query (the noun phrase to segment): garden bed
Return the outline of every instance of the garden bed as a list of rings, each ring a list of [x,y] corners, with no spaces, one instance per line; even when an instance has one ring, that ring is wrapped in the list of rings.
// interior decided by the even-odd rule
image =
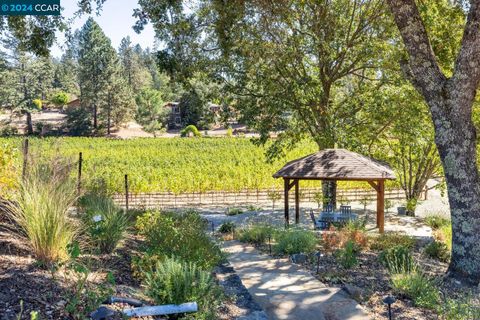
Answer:
[[[425,249],[429,242],[399,234],[389,234],[380,238],[366,234],[364,230],[355,228],[345,231],[340,230],[317,233],[317,247],[308,249],[307,258],[301,265],[320,281],[330,286],[342,288],[363,306],[374,320],[388,318],[387,307],[383,301],[386,296],[393,295],[396,299],[392,306],[393,319],[418,319],[422,320],[445,319],[480,319],[479,287],[466,285],[445,276],[448,266],[447,262],[427,256]],[[288,256],[283,248],[287,248],[291,253],[302,252],[298,244],[304,245],[314,232],[303,230],[289,232],[266,225],[255,225],[238,230],[238,239],[254,244],[258,249],[277,258],[284,258]],[[424,281],[425,287],[419,288],[420,294],[425,294],[427,302],[416,300],[395,286],[392,281],[396,274],[407,277],[418,273],[422,275],[414,281]],[[406,271],[392,272],[381,258],[383,253],[395,248],[398,256],[398,247],[407,255],[417,271],[410,273]],[[349,241],[354,242],[356,253],[348,257],[354,260],[351,264],[344,260],[348,255],[345,251]],[[405,290],[415,290],[415,283]],[[285,242],[286,238],[288,243],[279,245],[278,241]],[[418,306],[425,303],[426,307]],[[318,261],[318,254],[322,255]],[[271,238],[271,248],[269,244]]]
[[[33,257],[27,242],[18,236],[18,231],[13,228],[11,221],[0,215],[0,320],[14,319],[22,313],[21,319],[29,319],[32,311],[37,312],[41,319],[72,319],[65,311],[66,305],[71,302],[72,289],[75,285],[75,281],[64,276],[61,271],[54,272],[39,266]],[[103,283],[110,271],[115,279],[112,295],[139,299],[148,304],[154,303],[145,296],[139,280],[133,276],[131,265],[132,256],[142,255],[139,249],[143,242],[142,238],[130,232],[127,237],[117,249],[112,254],[82,255],[79,259],[88,262],[91,272],[88,279],[88,286],[93,292],[99,283]],[[261,309],[253,300],[244,287],[232,268],[222,264],[214,270],[216,278],[227,298],[218,307],[218,319],[235,319],[240,317],[245,320],[250,316],[262,313]],[[115,303],[112,308],[119,311],[129,306]],[[144,317],[140,319],[163,319],[159,317]]]

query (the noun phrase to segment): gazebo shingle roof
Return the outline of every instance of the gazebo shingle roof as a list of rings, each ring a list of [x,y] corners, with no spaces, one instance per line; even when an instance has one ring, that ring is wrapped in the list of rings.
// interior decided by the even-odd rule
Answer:
[[[325,149],[302,158],[288,162],[285,166],[273,175],[274,178],[308,179],[341,180],[379,180],[396,179],[395,174],[389,166],[371,158],[343,149]]]

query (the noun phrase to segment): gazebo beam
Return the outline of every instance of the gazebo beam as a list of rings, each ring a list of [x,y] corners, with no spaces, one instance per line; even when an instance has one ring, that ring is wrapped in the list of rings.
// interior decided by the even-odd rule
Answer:
[[[378,192],[379,191],[378,186],[374,181],[368,181],[368,182],[370,185],[371,186]]]

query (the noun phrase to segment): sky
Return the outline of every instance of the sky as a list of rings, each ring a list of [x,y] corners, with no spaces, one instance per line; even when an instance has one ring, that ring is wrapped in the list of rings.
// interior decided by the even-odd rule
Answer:
[[[136,0],[107,0],[99,16],[93,13],[92,16],[111,40],[114,48],[118,49],[120,42],[123,37],[130,36],[131,40],[134,45],[138,43],[144,48],[148,47],[152,48],[154,44],[154,32],[151,24],[147,25],[143,31],[139,34],[134,31],[132,27],[135,23],[136,19],[132,17],[133,11],[138,5]],[[63,8],[62,15],[67,19],[72,18],[74,13],[78,9],[77,4],[77,0],[61,0],[61,5]],[[53,47],[51,52],[53,57],[60,57],[62,53],[61,45],[64,44],[65,38],[60,31],[57,35],[57,40],[58,44]],[[80,29],[88,18],[88,15],[84,15],[75,20],[71,27],[72,31],[76,29]]]

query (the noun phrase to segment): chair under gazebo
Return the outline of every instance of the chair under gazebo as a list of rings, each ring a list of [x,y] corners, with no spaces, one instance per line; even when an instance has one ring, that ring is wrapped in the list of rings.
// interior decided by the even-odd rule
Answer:
[[[366,181],[376,190],[377,198],[377,217],[376,221],[380,233],[384,233],[384,206],[385,180],[395,180],[395,175],[392,169],[386,164],[379,161],[345,149],[325,149],[302,158],[288,162],[286,165],[273,175],[274,178],[284,178],[284,186],[285,224],[289,225],[289,192],[294,186],[295,190],[295,224],[299,223],[300,210],[299,205],[300,200],[299,191],[299,180],[342,181]]]

